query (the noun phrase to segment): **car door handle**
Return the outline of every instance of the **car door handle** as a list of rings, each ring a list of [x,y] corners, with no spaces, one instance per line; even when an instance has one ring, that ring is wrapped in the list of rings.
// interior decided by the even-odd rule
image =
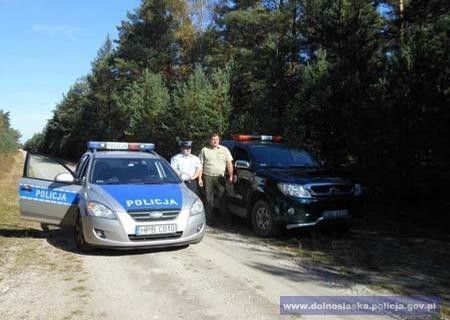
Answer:
[[[25,186],[21,186],[21,190],[23,191],[27,191],[28,192],[32,191],[32,187],[29,185],[23,185]]]

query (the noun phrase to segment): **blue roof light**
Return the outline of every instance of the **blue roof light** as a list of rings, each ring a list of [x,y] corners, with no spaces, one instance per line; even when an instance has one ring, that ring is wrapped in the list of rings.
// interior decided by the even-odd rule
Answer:
[[[122,142],[117,142],[95,141],[88,141],[87,146],[89,150],[97,151],[98,150],[117,150],[140,151],[144,151],[149,152],[154,151],[155,147],[154,143],[144,143]]]

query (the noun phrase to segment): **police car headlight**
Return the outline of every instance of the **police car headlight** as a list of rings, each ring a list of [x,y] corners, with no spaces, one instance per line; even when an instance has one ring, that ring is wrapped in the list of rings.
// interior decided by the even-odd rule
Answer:
[[[116,219],[116,217],[112,210],[110,209],[106,206],[98,202],[90,201],[89,201],[87,205],[87,213],[88,215],[102,218],[111,219]]]
[[[196,199],[193,204],[190,210],[190,215],[193,216],[201,213],[204,212],[204,207],[202,201],[200,199]]]
[[[311,196],[307,189],[302,185],[296,184],[282,183],[278,183],[277,185],[280,191],[285,195],[291,196],[295,197],[310,198]]]

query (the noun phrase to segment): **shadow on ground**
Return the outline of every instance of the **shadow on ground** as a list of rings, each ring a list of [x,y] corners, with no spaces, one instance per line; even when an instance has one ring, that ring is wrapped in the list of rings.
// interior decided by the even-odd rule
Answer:
[[[139,249],[117,250],[99,248],[91,248],[86,251],[80,251],[76,246],[74,241],[73,228],[69,227],[61,227],[63,228],[49,226],[48,230],[43,230],[31,228],[22,228],[15,226],[3,226],[0,230],[0,237],[11,238],[29,238],[46,239],[48,243],[55,247],[65,251],[83,255],[109,256],[138,255],[168,251],[173,251],[180,250],[188,246],[184,246],[167,248]]]
[[[0,229],[0,237],[11,238],[46,238],[46,234],[41,230],[34,229],[30,228],[18,228],[13,226],[6,229]]]
[[[296,268],[274,264],[248,263],[252,267],[275,276],[285,278],[295,282],[313,281],[329,287],[346,288],[362,285],[381,292],[408,295],[431,295],[441,297],[445,308],[445,313],[449,315],[450,297],[450,243],[448,234],[425,234],[415,229],[411,231],[405,226],[365,218],[357,220],[349,233],[341,236],[331,228],[287,232],[277,238],[263,239],[255,237],[248,222],[235,217],[232,226],[225,226],[223,221],[211,228],[209,234],[218,240],[246,243],[251,246],[258,243],[266,244],[273,249],[264,248],[265,253],[269,250],[275,262],[282,252],[295,262]],[[251,249],[258,251],[258,245]]]

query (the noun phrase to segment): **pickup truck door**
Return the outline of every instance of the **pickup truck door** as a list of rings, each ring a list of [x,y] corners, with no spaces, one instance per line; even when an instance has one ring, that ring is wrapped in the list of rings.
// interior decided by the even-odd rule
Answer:
[[[73,172],[66,166],[60,162],[48,156],[28,153],[27,154],[24,165],[23,176],[20,180],[19,187],[19,198],[21,218],[29,220],[33,220],[51,224],[62,224],[71,223],[73,216],[77,207],[81,185],[74,182],[75,176]]]
[[[230,200],[229,209],[236,214],[245,217],[247,213],[247,207],[248,197],[251,193],[252,181],[254,177],[254,173],[252,172],[251,168],[242,168],[236,167],[236,161],[245,162],[248,164],[252,164],[247,150],[238,146],[234,147],[234,155],[233,153],[235,167],[234,172],[235,177],[234,178],[235,182],[231,185],[233,190],[230,194]]]

